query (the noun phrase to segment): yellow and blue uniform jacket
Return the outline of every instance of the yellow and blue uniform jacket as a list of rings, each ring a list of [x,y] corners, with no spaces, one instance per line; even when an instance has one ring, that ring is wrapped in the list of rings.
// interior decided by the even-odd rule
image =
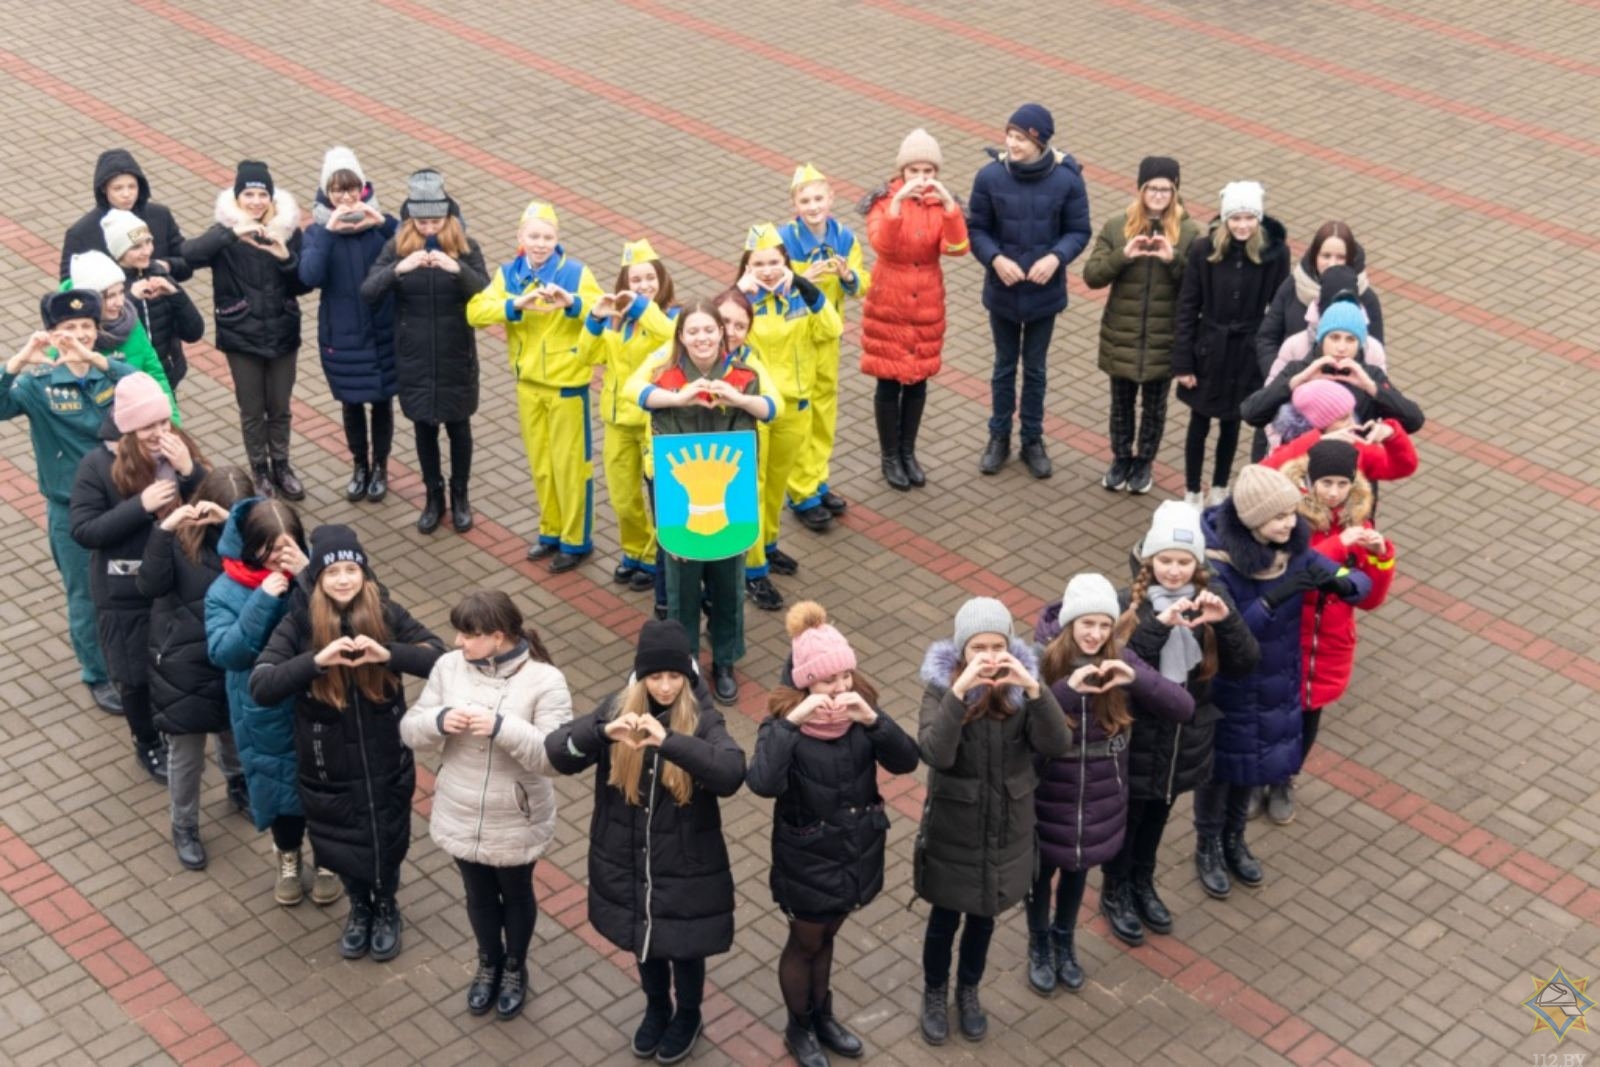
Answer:
[[[589,269],[558,245],[548,260],[535,270],[521,254],[495,271],[487,288],[473,296],[467,304],[467,321],[476,328],[504,324],[507,336],[509,365],[519,380],[544,386],[566,388],[587,387],[592,375],[592,364],[579,352],[585,310],[604,294]],[[529,314],[514,307],[514,301],[526,291],[551,284],[575,295],[572,306],[561,311]]]
[[[839,256],[845,259],[853,277],[849,284],[833,274],[824,275],[813,283],[823,290],[833,308],[841,310],[845,294],[859,298],[865,294],[871,283],[871,273],[865,268],[861,245],[851,230],[830,216],[823,235],[819,237],[798,217],[778,229],[792,270],[800,274],[813,264]]]
[[[601,400],[601,412],[604,423],[622,426],[640,426],[649,422],[634,396],[627,395],[626,386],[639,366],[653,354],[672,343],[675,320],[681,309],[675,306],[665,312],[652,300],[635,300],[621,318],[620,328],[612,328],[609,320],[587,315],[580,348],[590,364],[605,366]]]

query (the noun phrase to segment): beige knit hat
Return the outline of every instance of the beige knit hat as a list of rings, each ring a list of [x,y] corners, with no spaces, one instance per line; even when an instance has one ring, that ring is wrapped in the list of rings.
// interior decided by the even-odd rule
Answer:
[[[917,128],[906,135],[898,151],[895,169],[900,170],[913,163],[923,162],[929,163],[942,170],[943,160],[941,148],[935,138],[922,128]]]
[[[1240,520],[1251,529],[1259,528],[1277,516],[1295,510],[1301,499],[1301,494],[1291,481],[1279,470],[1256,464],[1244,466],[1233,481],[1231,498]]]

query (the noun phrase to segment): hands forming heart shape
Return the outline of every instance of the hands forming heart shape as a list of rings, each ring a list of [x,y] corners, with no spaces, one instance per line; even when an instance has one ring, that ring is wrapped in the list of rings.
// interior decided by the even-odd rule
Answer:
[[[634,750],[659,745],[666,735],[665,729],[653,715],[621,714],[606,725],[603,732],[612,741]]]
[[[1079,668],[1068,680],[1068,687],[1082,694],[1097,694],[1106,692],[1118,686],[1127,685],[1135,679],[1133,669],[1124,661],[1113,659],[1102,660],[1098,666],[1092,664]]]

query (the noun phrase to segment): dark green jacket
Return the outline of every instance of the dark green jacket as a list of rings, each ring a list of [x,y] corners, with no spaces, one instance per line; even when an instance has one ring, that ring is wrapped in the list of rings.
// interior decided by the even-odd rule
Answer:
[[[1174,342],[1176,309],[1184,269],[1192,243],[1201,232],[1191,217],[1185,215],[1171,263],[1164,263],[1153,255],[1129,259],[1124,256],[1126,215],[1119,213],[1107,221],[1096,239],[1082,276],[1089,288],[1110,288],[1100,324],[1099,369],[1111,376],[1143,383],[1171,376],[1171,353]]]
[[[0,372],[0,420],[9,420],[21,415],[28,416],[35,457],[39,489],[47,500],[67,507],[79,463],[90,450],[101,445],[100,430],[112,406],[116,381],[135,370],[120,359],[109,359],[105,373],[91,367],[81,382],[61,362],[53,365],[32,364],[15,376]]]

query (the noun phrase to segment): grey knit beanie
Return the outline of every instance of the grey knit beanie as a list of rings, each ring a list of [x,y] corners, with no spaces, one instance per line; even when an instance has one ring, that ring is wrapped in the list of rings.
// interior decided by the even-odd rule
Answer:
[[[1110,581],[1102,575],[1094,573],[1083,573],[1072,576],[1065,589],[1058,618],[1062,627],[1066,628],[1076,619],[1084,616],[1098,614],[1116,620],[1121,613],[1117,592]]]
[[[1009,638],[1013,637],[1014,628],[1012,616],[1006,606],[996,598],[978,597],[969,600],[962,605],[955,618],[954,637],[957,653],[964,652],[967,642],[976,635],[986,633],[997,633]]]

